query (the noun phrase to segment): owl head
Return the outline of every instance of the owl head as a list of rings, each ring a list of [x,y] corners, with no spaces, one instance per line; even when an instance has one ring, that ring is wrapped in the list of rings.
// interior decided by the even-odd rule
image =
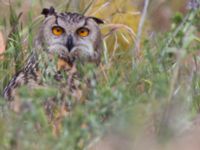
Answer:
[[[99,25],[104,22],[100,19],[95,17],[80,15],[82,14],[68,12],[60,13],[56,12],[54,8],[50,7],[49,9],[44,8],[42,12],[45,18],[42,24],[36,41],[36,45],[39,46],[49,54],[57,55],[61,58],[68,61],[73,61],[77,60],[88,61],[99,63],[101,55],[102,47],[101,48],[102,40]]]

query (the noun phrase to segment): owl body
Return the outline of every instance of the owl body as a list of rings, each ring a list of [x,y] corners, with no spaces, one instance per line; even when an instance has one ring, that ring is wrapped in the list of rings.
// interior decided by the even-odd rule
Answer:
[[[45,17],[35,41],[34,42],[33,51],[31,55],[24,66],[10,81],[4,90],[3,95],[6,99],[11,100],[15,95],[18,87],[25,85],[31,88],[46,84],[41,80],[45,77],[50,75],[55,77],[53,78],[59,82],[63,77],[59,74],[62,70],[67,74],[68,78],[66,80],[66,86],[71,87],[71,85],[74,85],[74,79],[77,75],[78,70],[74,68],[76,68],[76,63],[84,63],[91,62],[97,64],[99,64],[101,56],[102,48],[101,46],[102,42],[99,24],[103,23],[103,20],[93,17],[89,17],[76,13],[71,13],[67,12],[63,13],[57,13],[53,7],[47,9],[43,9],[42,13]]]

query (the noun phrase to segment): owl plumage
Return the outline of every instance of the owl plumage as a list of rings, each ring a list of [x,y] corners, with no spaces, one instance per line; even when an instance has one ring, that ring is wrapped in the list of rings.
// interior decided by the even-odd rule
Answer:
[[[99,24],[104,23],[101,19],[93,17],[89,17],[76,13],[65,12],[63,13],[57,13],[53,7],[52,7],[48,9],[43,9],[42,13],[45,17],[38,34],[34,42],[33,51],[23,68],[17,73],[13,77],[5,88],[3,92],[3,96],[7,99],[12,99],[15,95],[17,88],[23,85],[28,85],[30,88],[34,85],[39,85],[44,84],[40,81],[42,77],[49,72],[48,67],[49,63],[53,62],[57,59],[57,62],[52,64],[54,69],[50,71],[57,81],[59,78],[59,71],[64,70],[70,74],[69,80],[72,80],[75,74],[74,67],[77,63],[93,62],[91,63],[99,64],[101,56],[102,48],[101,46],[102,42],[101,34]],[[68,80],[67,84],[72,84]]]

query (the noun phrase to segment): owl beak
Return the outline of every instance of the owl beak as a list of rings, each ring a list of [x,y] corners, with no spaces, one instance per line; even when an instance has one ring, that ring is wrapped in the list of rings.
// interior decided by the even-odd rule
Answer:
[[[68,48],[69,52],[71,51],[74,46],[73,39],[72,35],[69,35],[67,39],[66,47]]]

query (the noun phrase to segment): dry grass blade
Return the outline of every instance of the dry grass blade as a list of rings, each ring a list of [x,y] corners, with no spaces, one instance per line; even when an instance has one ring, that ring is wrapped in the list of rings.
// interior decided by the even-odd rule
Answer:
[[[108,76],[106,73],[106,66],[104,64],[104,67],[101,63],[100,65],[100,69],[103,74],[104,77],[107,83],[109,81]]]
[[[105,8],[111,3],[109,2],[107,2],[105,3],[96,10],[96,11],[91,14],[91,15],[95,15],[96,14]]]
[[[115,56],[116,51],[119,46],[118,43],[118,37],[116,33],[114,35],[115,38],[113,51],[112,54],[112,56],[110,58],[110,63],[112,60]]]
[[[85,8],[82,13],[83,14],[85,15],[91,8],[95,1],[96,0],[91,0]]]
[[[106,42],[106,39],[103,40],[104,52],[103,50],[104,54],[105,63],[108,64],[108,50]]]
[[[127,12],[127,14],[136,15],[141,15],[141,12],[137,11],[129,11],[131,12]]]
[[[127,44],[131,44],[130,43],[126,36],[122,33],[120,33],[121,36]]]
[[[140,54],[139,55],[140,51],[140,45],[142,32],[144,23],[146,18],[148,6],[149,6],[149,0],[145,0],[144,7],[141,18],[139,23],[137,35],[135,43],[135,46],[133,50],[133,67],[135,66],[135,62],[137,64],[139,60],[140,56],[139,58]]]
[[[61,7],[65,6],[65,11],[68,11],[72,0],[67,0],[69,1],[65,1],[64,4],[62,3],[57,7],[59,8],[63,8]]]
[[[103,38],[106,38],[111,34],[116,31],[123,28],[127,30],[128,32],[128,34],[129,32],[131,37],[135,42],[136,37],[135,39],[136,35],[132,28],[124,24],[108,24],[104,26],[104,28],[107,27],[111,28],[110,32],[109,32],[103,36],[105,37]]]

